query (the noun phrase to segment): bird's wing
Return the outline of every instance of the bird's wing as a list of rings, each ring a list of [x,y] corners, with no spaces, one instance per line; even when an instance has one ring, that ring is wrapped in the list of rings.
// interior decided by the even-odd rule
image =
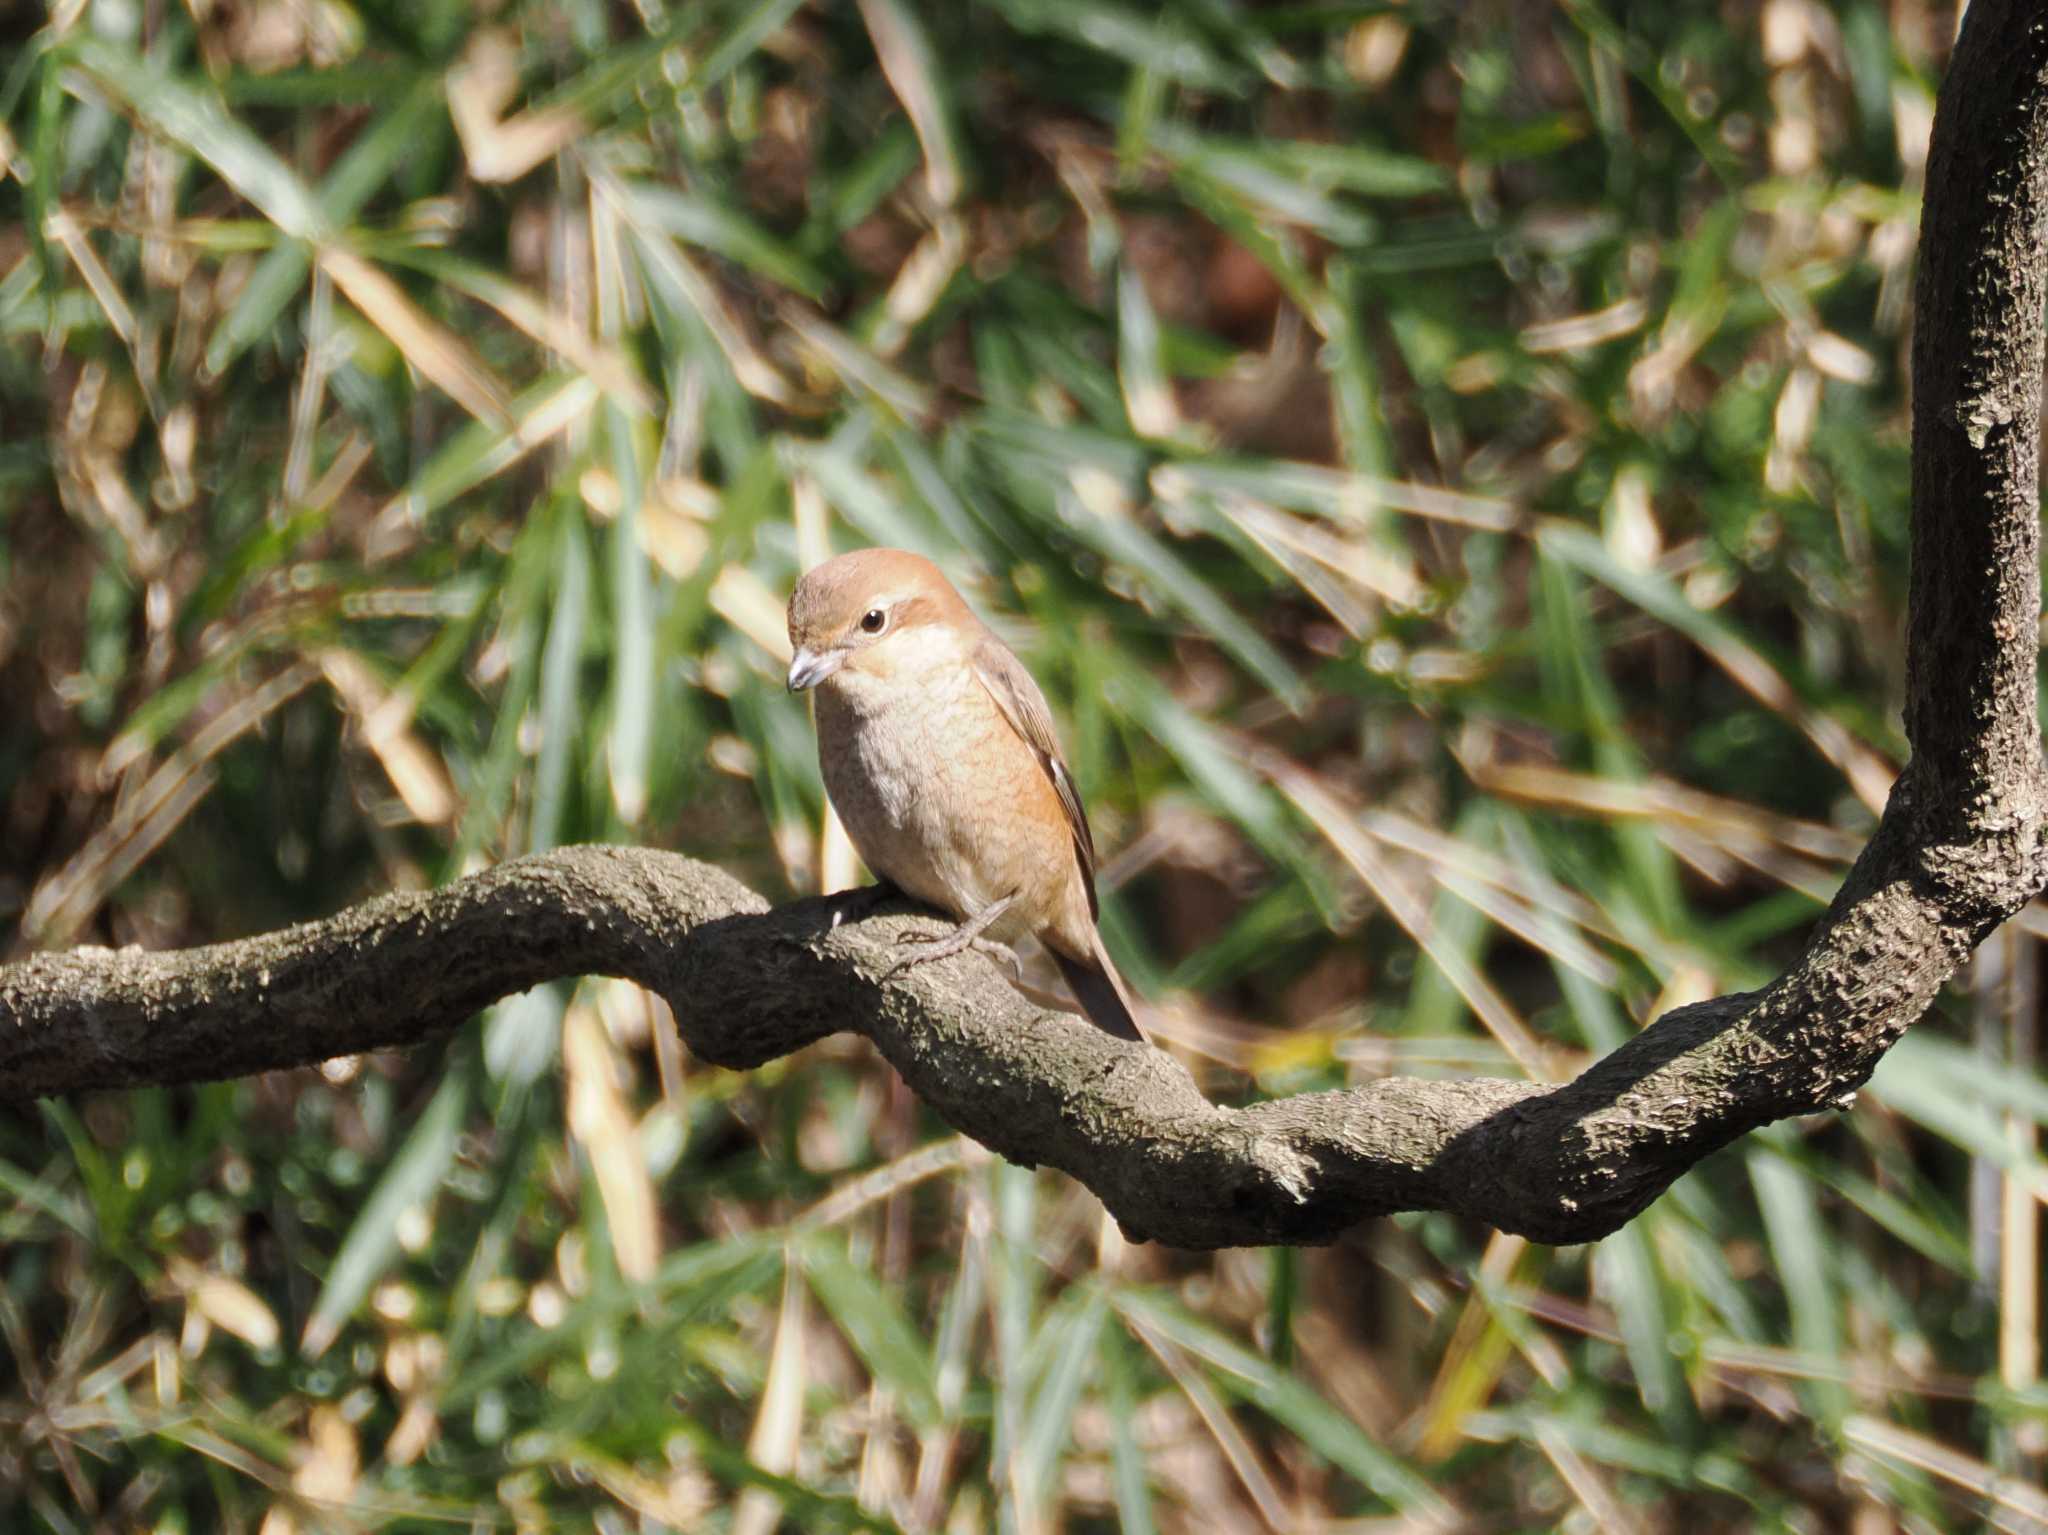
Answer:
[[[1049,709],[1037,684],[1014,654],[991,634],[975,647],[972,658],[975,674],[1012,728],[1033,751],[1051,783],[1068,820],[1088,896],[1091,916],[1098,914],[1095,881],[1095,850],[1086,813],[1078,790],[1065,763]]]

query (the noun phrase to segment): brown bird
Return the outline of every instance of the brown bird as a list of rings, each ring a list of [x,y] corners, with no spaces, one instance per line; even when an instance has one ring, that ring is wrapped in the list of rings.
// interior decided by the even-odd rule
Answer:
[[[828,794],[861,857],[880,879],[952,916],[961,926],[898,969],[980,945],[1036,937],[1048,950],[1089,1019],[1111,1035],[1143,1041],[1126,989],[1098,934],[1092,834],[1077,790],[1064,761],[1043,694],[1018,659],[974,614],[933,563],[906,550],[868,549],[835,558],[807,572],[791,595],[787,626],[795,653],[787,678],[791,690],[815,689],[820,764]]]

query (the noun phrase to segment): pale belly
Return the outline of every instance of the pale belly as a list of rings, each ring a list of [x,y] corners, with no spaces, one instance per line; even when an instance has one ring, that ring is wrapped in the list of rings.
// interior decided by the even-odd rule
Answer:
[[[1019,896],[1012,910],[988,929],[987,937],[1010,944],[1027,935],[1031,925],[1026,913],[1048,907],[1032,887],[1046,872],[1065,879],[1069,871],[1028,856],[1015,815],[1017,795],[1035,787],[989,769],[990,761],[1014,766],[1018,756],[991,732],[1009,728],[992,709],[977,708],[972,696],[925,693],[914,709],[891,709],[883,719],[823,687],[818,698],[820,761],[828,793],[857,850],[874,874],[962,921],[1006,896]]]

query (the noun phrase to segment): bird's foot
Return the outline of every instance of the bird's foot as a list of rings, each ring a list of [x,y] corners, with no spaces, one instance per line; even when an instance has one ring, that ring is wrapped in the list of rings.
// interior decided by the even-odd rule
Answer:
[[[1015,955],[1007,947],[981,936],[1013,903],[1015,896],[1007,896],[993,903],[948,933],[934,936],[907,930],[898,934],[897,943],[903,946],[915,946],[919,951],[898,961],[883,977],[885,981],[917,966],[956,955],[969,948],[1006,959],[1013,971],[1021,975],[1021,967]]]
[[[909,933],[899,935],[899,942],[920,947],[927,950],[901,959],[890,971],[890,975],[970,949],[995,961],[1007,968],[1013,978],[1022,981],[1024,965],[1014,950],[1007,945],[983,937],[975,936],[955,945],[957,933],[937,936]]]
[[[922,951],[902,958],[884,974],[885,981],[920,965],[952,956],[970,948],[1004,965],[1016,979],[1021,980],[1023,975],[1022,962],[1011,948],[995,941],[976,936],[960,941],[958,931],[936,936],[907,932],[899,935],[899,943],[918,946]]]

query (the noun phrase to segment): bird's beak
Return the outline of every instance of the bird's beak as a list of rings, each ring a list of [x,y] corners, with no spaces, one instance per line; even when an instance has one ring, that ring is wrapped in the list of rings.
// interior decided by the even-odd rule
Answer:
[[[787,687],[792,692],[808,690],[838,670],[846,660],[846,652],[840,648],[817,653],[808,648],[800,648],[795,652],[787,677]]]

